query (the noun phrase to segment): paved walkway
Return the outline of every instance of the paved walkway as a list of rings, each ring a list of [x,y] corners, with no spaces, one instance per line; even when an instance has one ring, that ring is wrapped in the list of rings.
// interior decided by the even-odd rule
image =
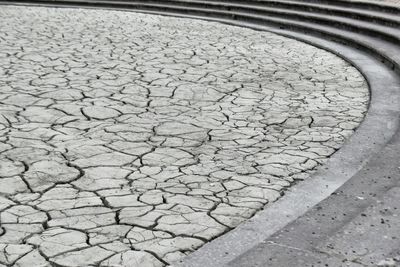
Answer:
[[[52,262],[60,266],[162,266],[181,258],[210,240],[230,230],[282,195],[283,191],[295,181],[305,179],[342,145],[362,120],[368,104],[368,88],[362,76],[351,66],[333,55],[302,43],[271,34],[212,23],[123,12],[2,6],[0,10],[0,128],[1,132],[0,157],[0,266],[49,266]]]

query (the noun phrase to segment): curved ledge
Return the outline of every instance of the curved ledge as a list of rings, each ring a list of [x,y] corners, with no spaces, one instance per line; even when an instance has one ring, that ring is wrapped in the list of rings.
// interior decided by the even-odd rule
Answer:
[[[383,64],[360,51],[339,44],[316,38],[299,35],[284,35],[302,40],[335,53],[350,62],[362,72],[369,83],[371,92],[371,103],[365,119],[355,133],[329,160],[327,164],[309,179],[291,188],[284,197],[271,204],[264,210],[259,212],[252,218],[228,233],[207,244],[187,257],[179,266],[224,266],[240,255],[261,243],[304,214],[314,206],[318,204],[337,190],[347,182],[364,167],[369,160],[384,147],[399,129],[400,105],[400,79],[389,70]]]
[[[377,50],[374,55],[370,55],[371,51],[359,50],[345,44],[325,39],[320,36],[311,36],[298,31],[285,30],[278,27],[258,25],[233,19],[182,14],[160,11],[139,11],[147,13],[210,20],[250,28],[257,30],[269,31],[302,41],[324,49],[336,54],[349,62],[358,69],[365,77],[369,84],[371,92],[371,103],[365,119],[352,137],[329,159],[328,163],[311,178],[293,187],[287,192],[285,197],[270,205],[264,210],[259,212],[252,218],[235,229],[207,244],[184,259],[178,266],[225,266],[250,249],[261,244],[290,224],[296,225],[295,221],[304,216],[314,207],[322,202],[341,188],[345,183],[351,183],[353,178],[362,171],[368,177],[368,166],[390,142],[400,143],[397,139],[393,141],[392,139],[399,130],[400,106],[400,76],[376,58],[380,56]],[[355,217],[360,209],[351,210],[352,201],[349,201],[349,215]],[[49,1],[43,5],[51,5]],[[78,2],[73,6],[79,6]]]

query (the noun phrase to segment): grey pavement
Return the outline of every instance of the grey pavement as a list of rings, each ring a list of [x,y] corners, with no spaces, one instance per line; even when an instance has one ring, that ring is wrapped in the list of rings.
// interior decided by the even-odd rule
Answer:
[[[310,177],[353,133],[363,119],[369,100],[368,86],[359,72],[337,56],[309,45],[273,34],[216,23],[115,11],[1,6],[0,11],[0,139],[0,266],[162,266],[175,262],[206,243],[234,228],[282,196],[288,187]]]
[[[301,218],[293,222],[283,229],[231,262],[227,266],[237,267],[242,266],[361,266],[399,266],[400,260],[400,219],[399,215],[400,203],[400,185],[399,181],[400,169],[398,158],[399,142],[400,136],[398,133],[386,147],[367,163],[367,168],[356,175],[335,193],[311,209]]]

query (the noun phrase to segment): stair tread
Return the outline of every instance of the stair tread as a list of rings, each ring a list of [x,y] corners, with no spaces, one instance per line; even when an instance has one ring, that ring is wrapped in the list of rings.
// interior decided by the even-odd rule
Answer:
[[[334,21],[338,23],[342,23],[344,22],[350,25],[357,26],[361,26],[367,29],[371,29],[382,32],[384,34],[391,32],[400,42],[400,29],[392,27],[385,26],[374,24],[375,23],[361,21],[349,18],[341,17],[330,15],[324,15],[314,14],[310,12],[287,10],[280,8],[256,7],[255,10],[266,11],[277,12],[283,14],[299,15],[301,16],[319,19],[327,21]],[[145,2],[135,1],[135,3],[141,3],[145,5],[155,5],[153,4],[149,4]],[[204,1],[184,1],[187,2],[204,2]]]
[[[356,14],[376,19],[380,19],[393,22],[393,23],[400,24],[400,10],[399,15],[389,14],[388,13],[371,10],[367,10],[358,8],[344,8],[326,4],[312,3],[305,3],[297,1],[289,0],[275,1],[277,0],[265,1],[251,1],[257,4],[255,5],[251,5],[240,3],[240,1],[233,1],[227,2],[219,0],[179,0],[165,1],[160,0],[156,1],[149,1],[121,0],[117,1],[103,0],[86,0],[82,2],[98,3],[123,4],[131,5],[140,2],[144,4],[157,4],[163,4],[164,1],[166,4],[173,2],[179,3],[194,4],[201,4],[217,6],[233,7],[254,8],[260,10],[264,8],[268,8],[268,4],[274,3],[279,4],[283,4],[298,7],[314,8],[327,11],[344,12],[347,14]],[[83,1],[77,0],[61,0],[61,2],[70,2],[79,3]],[[50,0],[50,2],[56,2],[59,0]],[[284,10],[288,11],[287,9]]]
[[[263,10],[268,10],[280,13],[281,14],[292,14],[310,18],[318,19],[322,19],[327,22],[331,21],[367,30],[373,30],[386,36],[390,36],[400,42],[400,30],[395,28],[381,25],[377,25],[373,23],[354,20],[355,19],[336,17],[338,16],[327,16],[315,15],[309,12],[289,11],[281,9],[273,8],[265,9]],[[207,12],[219,13],[235,15],[235,14],[242,15],[263,19],[274,20],[270,17],[266,18],[262,16],[248,13],[233,11],[223,11],[215,9],[205,8],[198,8],[168,5],[168,4],[151,3],[140,1],[130,1],[129,5],[133,6],[137,5],[153,7],[155,6],[158,7],[168,8],[189,10]],[[85,0],[84,2],[95,3],[99,1]],[[113,4],[122,3],[127,3],[122,1],[113,1]],[[301,24],[306,22],[299,21],[300,25]],[[322,27],[324,25],[318,25]]]
[[[387,3],[367,1],[363,0],[321,0],[317,0],[318,2],[322,2],[331,5],[353,6],[368,7],[372,7],[378,9],[390,9],[397,12],[400,12],[400,6],[395,5]],[[297,0],[295,1],[302,2],[310,2],[314,3],[317,1],[315,0]],[[270,1],[268,0],[255,0],[258,1]]]
[[[334,35],[338,37],[342,36],[346,38],[344,39],[350,40],[358,44],[366,47],[377,52],[390,62],[400,68],[400,47],[378,38],[334,28],[335,27],[316,25],[309,23],[294,21],[286,19],[278,18],[263,18],[269,21],[292,25],[296,25],[306,29],[315,30],[323,33],[327,33],[333,36]],[[187,16],[180,14],[176,12],[162,12],[163,14],[178,15],[181,17],[205,18],[200,16],[187,15]],[[219,18],[207,17],[208,20],[218,21],[232,24],[232,20],[224,19]],[[135,9],[136,11],[141,12],[148,13],[159,14],[159,12],[139,9]],[[256,25],[253,23],[247,23],[250,24]],[[242,22],[239,24],[243,24]]]
[[[260,11],[269,12],[280,14],[298,16],[309,19],[315,19],[323,21],[327,23],[333,21],[333,22],[370,31],[374,31],[384,36],[388,36],[400,42],[400,29],[392,27],[380,25],[374,23],[361,21],[350,18],[340,17],[332,15],[323,15],[315,14],[311,12],[288,10],[280,8],[260,7],[251,7],[240,5],[229,5],[232,6],[242,7],[250,10],[251,12],[252,9]],[[99,3],[126,4],[132,6],[139,5],[152,7],[157,6],[157,7],[182,9],[191,10],[209,11],[212,10],[208,8],[190,7],[174,6],[166,2],[166,4],[160,3],[149,2],[139,1],[111,1],[86,0],[83,2],[92,3]],[[207,2],[201,1],[172,1],[175,2],[179,2],[191,4],[194,3],[201,3],[208,4]],[[236,11],[226,11],[222,11],[227,14],[236,14]],[[73,2],[78,2],[78,0],[66,0]],[[211,9],[214,11],[218,11],[220,10]]]
[[[349,13],[349,14],[354,13],[358,14],[372,17],[390,19],[394,21],[400,22],[400,12],[399,15],[390,14],[380,11],[371,10],[359,8],[351,7],[340,7],[332,5],[319,3],[314,3],[294,1],[290,0],[288,1],[284,0],[282,1],[278,1],[272,0],[274,1],[263,1],[262,3],[266,4],[271,3],[281,3],[290,5],[299,6],[310,8],[314,8],[332,11],[337,11]],[[222,2],[212,0],[207,2],[215,2],[224,3]],[[180,1],[188,1],[186,0],[177,0]],[[258,0],[257,3],[261,3]],[[232,5],[232,2],[228,3]],[[196,1],[191,1],[194,2]]]

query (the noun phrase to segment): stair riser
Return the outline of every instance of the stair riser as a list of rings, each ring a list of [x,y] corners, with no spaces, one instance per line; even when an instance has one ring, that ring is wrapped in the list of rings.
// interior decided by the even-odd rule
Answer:
[[[260,9],[267,7],[272,8],[283,8],[292,11],[300,11],[313,12],[317,14],[321,14],[345,17],[379,24],[387,26],[400,27],[400,13],[398,20],[389,19],[383,16],[371,16],[354,12],[350,10],[331,10],[333,9],[311,7],[306,4],[298,3],[293,4],[276,1],[267,1],[263,2],[255,1],[251,1],[247,4],[248,1],[239,0],[227,1],[223,0],[213,1],[207,0],[198,2],[173,0],[169,1],[155,0],[144,1],[128,0],[116,1],[119,2],[125,2],[127,6],[134,5],[140,3],[148,5],[153,4],[158,4],[176,6],[189,7],[208,8],[222,10],[239,10],[256,12],[260,14],[264,13]],[[100,5],[112,3],[114,1],[106,0],[97,0],[94,2]],[[66,2],[64,1],[54,0],[48,2]],[[113,5],[120,6],[122,4],[114,2]],[[41,0],[33,2],[41,2]]]
[[[383,17],[366,15],[361,13],[357,13],[357,10],[338,10],[313,6],[310,6],[306,4],[298,3],[288,3],[276,1],[266,1],[261,3],[257,1],[253,1],[253,2],[246,5],[250,9],[260,7],[282,8],[294,11],[300,11],[313,12],[317,14],[321,14],[338,16],[356,19],[371,22],[377,23],[382,25],[389,26],[400,27],[400,12],[399,14],[399,18],[397,21]],[[226,2],[225,5],[219,5],[218,2],[225,2],[220,0],[216,1],[206,1],[203,3],[190,2],[190,6],[193,6],[209,8],[217,7],[221,9],[227,9],[225,10],[233,9],[235,5],[241,5],[245,2],[242,0],[237,0]],[[188,2],[174,1],[167,1],[171,4],[184,6],[188,6]],[[165,4],[165,1],[155,0],[145,1],[149,3],[154,3]],[[132,0],[127,2],[134,3],[138,1]]]
[[[391,6],[387,5],[383,5],[382,3],[364,2],[354,2],[346,0],[297,0],[298,2],[317,3],[321,3],[338,6],[353,8],[358,8],[377,11],[385,12],[395,14],[400,14],[400,7]],[[251,0],[249,1],[252,2]]]
[[[187,14],[202,15],[212,15],[213,17],[220,16],[225,18],[233,16],[231,15],[224,14],[224,12],[241,13],[246,13],[246,15],[238,14],[234,16],[240,17],[244,17],[247,19],[254,19],[260,22],[263,21],[252,17],[251,16],[257,15],[266,17],[266,22],[270,18],[282,18],[296,20],[298,21],[315,23],[321,25],[325,25],[365,34],[372,35],[379,37],[395,44],[400,44],[400,36],[394,36],[385,32],[375,30],[364,27],[355,26],[347,23],[341,23],[337,21],[331,21],[329,18],[325,19],[306,16],[299,14],[290,14],[279,11],[264,11],[257,9],[253,9],[251,6],[247,7],[217,6],[203,4],[187,3],[176,1],[146,1],[145,3],[140,1],[125,1],[127,4],[117,4],[110,1],[97,1],[98,5],[109,7],[131,8],[136,9],[144,9],[146,10],[179,12]],[[197,10],[197,8],[204,8],[210,11],[205,12],[201,10]],[[69,1],[60,1],[56,0],[48,2],[54,2],[63,3]],[[92,3],[82,1],[81,3],[90,5]],[[164,3],[161,7],[155,6],[160,3]],[[45,1],[34,1],[37,2],[47,2]]]
[[[400,36],[395,36],[379,31],[363,27],[357,27],[347,23],[341,23],[337,21],[332,21],[328,19],[330,18],[324,19],[317,18],[301,15],[292,14],[278,11],[263,11],[258,9],[254,9],[250,6],[246,8],[236,7],[226,7],[216,8],[213,6],[207,5],[199,6],[208,9],[214,11],[226,11],[235,12],[248,13],[248,16],[255,15],[274,17],[278,18],[282,17],[286,19],[291,19],[305,22],[304,21],[321,24],[329,26],[333,26],[336,28],[340,28],[360,33],[365,33],[371,35],[379,36],[384,39],[388,41],[392,42],[396,44],[400,44]],[[189,8],[194,8],[199,7],[198,5],[185,5]],[[129,1],[133,3],[136,1]],[[172,3],[170,7],[173,7]],[[181,6],[180,4],[176,6]]]
[[[356,47],[362,49],[366,50],[372,54],[380,60],[385,63],[391,68],[400,73],[400,62],[396,61],[389,57],[385,55],[383,55],[373,47],[368,46],[365,44],[357,42],[355,40],[339,35],[330,32],[322,31],[317,29],[304,27],[294,24],[281,23],[267,18],[256,19],[250,16],[236,16],[232,17],[231,15],[223,14],[221,15],[211,14],[207,12],[186,12],[170,10],[163,10],[151,8],[146,9],[140,9],[137,11],[148,11],[159,12],[161,15],[165,12],[174,12],[178,15],[180,14],[184,14],[196,16],[200,16],[207,19],[214,18],[221,18],[232,21],[234,25],[240,24],[240,22],[247,22],[252,23],[256,25],[266,25],[276,27],[282,29],[286,29],[298,31],[309,34],[312,34],[326,37],[327,35],[330,39]]]
[[[152,6],[151,4],[139,5],[138,3],[136,6],[132,0],[129,4],[121,4],[117,5],[109,1],[103,1],[99,2],[95,5],[89,2],[82,2],[80,1],[75,3],[75,5],[92,7],[93,6],[109,8],[117,8],[141,11],[149,11],[169,15],[165,13],[172,13],[176,15],[183,14],[193,16],[198,16],[207,19],[215,18],[235,22],[234,24],[245,22],[252,23],[256,25],[264,25],[273,26],[278,28],[299,31],[304,33],[327,37],[334,40],[359,48],[366,50],[384,62],[389,66],[397,71],[400,71],[400,60],[393,59],[386,55],[381,53],[375,48],[347,37],[343,36],[327,31],[314,28],[310,25],[310,27],[296,24],[296,21],[283,23],[279,21],[280,17],[265,16],[267,15],[261,16],[257,16],[251,13],[235,14],[228,13],[229,11],[205,9],[205,10],[188,9],[181,7],[164,5],[163,7]],[[34,2],[37,3],[59,5],[64,5],[69,6],[72,2],[55,0],[51,1],[42,0]]]

